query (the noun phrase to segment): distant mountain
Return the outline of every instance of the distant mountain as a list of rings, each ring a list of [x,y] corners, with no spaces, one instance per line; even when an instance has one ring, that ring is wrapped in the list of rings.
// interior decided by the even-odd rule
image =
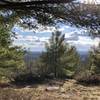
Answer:
[[[32,63],[30,62],[32,62],[37,59],[38,59],[38,58],[41,54],[43,52],[27,52],[25,55],[24,59],[25,63],[26,66],[30,68],[32,65]],[[82,62],[83,63],[87,63],[88,61],[88,52],[86,52],[80,51],[82,52],[78,52],[80,56],[80,58]]]
[[[27,52],[25,55],[24,59],[26,62],[32,60],[30,61],[37,59],[41,54],[41,52]]]
[[[40,56],[42,52],[27,52],[25,55],[25,59],[26,63],[27,61],[31,61],[36,59]],[[80,51],[78,52],[82,61],[86,61],[88,57],[88,52],[82,51]]]
[[[81,51],[79,52],[78,52],[80,56],[81,61],[86,62],[88,59],[88,53],[90,53],[85,51]]]

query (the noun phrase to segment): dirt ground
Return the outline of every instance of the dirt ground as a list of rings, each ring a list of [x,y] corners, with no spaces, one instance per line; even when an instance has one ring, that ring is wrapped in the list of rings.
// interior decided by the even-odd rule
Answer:
[[[100,100],[100,85],[96,86],[90,85],[92,86],[87,86],[79,84],[74,80],[67,80],[65,81],[52,81],[47,83],[41,84],[31,85],[23,87],[12,87],[0,88],[0,100]]]

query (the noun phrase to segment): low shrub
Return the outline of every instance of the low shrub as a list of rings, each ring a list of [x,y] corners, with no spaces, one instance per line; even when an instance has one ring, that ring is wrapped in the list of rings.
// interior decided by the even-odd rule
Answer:
[[[74,78],[79,82],[85,83],[88,84],[100,84],[100,75],[99,74],[95,74],[93,75],[88,73],[84,73],[84,75],[80,75],[77,77]]]
[[[40,83],[45,79],[43,77],[37,76],[30,73],[23,73],[16,75],[13,79],[15,80],[11,82],[17,84],[31,84],[32,82],[32,84],[36,83]]]

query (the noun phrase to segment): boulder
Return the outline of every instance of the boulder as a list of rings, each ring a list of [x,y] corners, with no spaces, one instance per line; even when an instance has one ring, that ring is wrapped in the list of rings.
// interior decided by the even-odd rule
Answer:
[[[59,87],[57,86],[50,86],[45,89],[47,91],[55,91],[59,90]]]

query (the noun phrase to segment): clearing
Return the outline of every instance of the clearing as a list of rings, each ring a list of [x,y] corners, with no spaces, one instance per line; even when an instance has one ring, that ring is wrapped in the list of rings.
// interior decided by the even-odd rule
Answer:
[[[78,84],[75,80],[69,79],[71,80],[66,80],[62,81],[58,80],[54,80],[46,83],[41,84],[29,85],[21,87],[22,86],[14,86],[10,87],[0,88],[0,100],[100,100],[100,85],[96,86],[90,85],[92,86],[88,86],[80,84]]]

